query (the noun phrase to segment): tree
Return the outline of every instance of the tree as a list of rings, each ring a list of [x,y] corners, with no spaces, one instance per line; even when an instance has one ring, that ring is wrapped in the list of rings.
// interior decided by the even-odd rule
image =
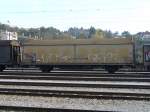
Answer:
[[[40,27],[39,31],[40,29],[39,34],[39,36],[42,40],[44,38],[46,30],[45,27]]]
[[[72,36],[67,33],[62,33],[60,36],[59,34],[60,38],[58,39],[74,39],[71,37]]]
[[[95,28],[91,26],[89,30],[89,34],[88,38],[90,38],[96,33],[96,29]]]
[[[108,32],[107,30],[103,33],[105,33],[105,37],[108,38],[113,38],[113,35],[111,31],[109,30]]]
[[[113,32],[113,36],[115,37],[119,36],[119,32],[117,30],[114,34]]]
[[[92,36],[95,38],[104,38],[104,34],[102,30],[101,29],[97,29],[95,34]]]
[[[84,34],[85,33],[80,33],[79,37],[77,38],[80,39],[85,39],[86,38]]]
[[[132,37],[132,36],[128,31],[124,31],[123,33],[122,31],[122,36],[128,38]]]

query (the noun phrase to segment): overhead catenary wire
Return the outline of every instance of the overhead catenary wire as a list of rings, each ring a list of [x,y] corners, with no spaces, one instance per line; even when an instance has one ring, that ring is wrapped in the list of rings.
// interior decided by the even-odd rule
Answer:
[[[69,12],[69,13],[84,12],[90,12],[88,11],[93,12],[99,12],[99,11],[103,12],[107,11],[105,12],[109,11],[110,12],[115,11],[119,11],[123,10],[121,11],[129,10],[133,10],[136,8],[111,8],[105,9],[101,8],[103,9],[99,8],[94,8],[96,9],[67,9],[53,10],[44,10],[46,9],[42,10],[33,10],[29,11],[31,10],[23,11],[5,11],[7,12],[3,11],[0,11],[0,13],[7,14],[27,14],[42,13],[61,13],[65,12],[63,13]]]

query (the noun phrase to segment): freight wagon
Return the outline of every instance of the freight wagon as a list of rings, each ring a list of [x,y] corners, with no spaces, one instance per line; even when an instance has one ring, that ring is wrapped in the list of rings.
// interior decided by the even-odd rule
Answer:
[[[0,71],[3,71],[5,68],[11,66],[9,67],[13,67],[19,65],[21,61],[20,48],[20,44],[16,41],[3,40],[1,41],[0,42]]]
[[[28,66],[30,65],[39,67],[43,72],[48,72],[54,68],[52,67],[57,67],[61,68],[65,67],[69,68],[70,66],[71,68],[75,67],[79,68],[86,67],[94,68],[95,67],[101,67],[105,69],[109,72],[112,73],[116,71],[120,68],[124,66],[134,66],[134,44],[131,39],[118,39],[112,38],[114,39],[87,39],[67,40],[31,40],[25,41],[21,43],[22,49],[22,64]]]
[[[25,67],[29,67],[33,66],[38,67],[44,72],[48,72],[52,70],[54,67],[63,68],[90,68],[101,67],[108,71],[109,73],[113,73],[118,70],[118,69],[126,66],[127,67],[145,68],[150,69],[150,42],[146,41],[141,43],[141,42],[126,38],[114,38],[110,39],[86,39],[58,40],[27,40],[20,43],[16,41],[3,41],[5,40],[0,41],[0,71],[2,71],[7,67],[21,66]]]

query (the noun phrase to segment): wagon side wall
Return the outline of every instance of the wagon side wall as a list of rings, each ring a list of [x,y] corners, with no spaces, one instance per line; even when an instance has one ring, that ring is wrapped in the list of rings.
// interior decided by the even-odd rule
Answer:
[[[81,64],[85,65],[90,64],[103,65],[108,64],[108,65],[112,64],[121,65],[130,65],[134,63],[134,53],[133,48],[134,50],[133,44],[110,44],[106,45],[98,44],[97,45],[93,44],[74,44],[72,45],[27,45],[23,46],[23,63],[30,64],[37,64],[35,65],[42,64],[56,65],[67,64]]]

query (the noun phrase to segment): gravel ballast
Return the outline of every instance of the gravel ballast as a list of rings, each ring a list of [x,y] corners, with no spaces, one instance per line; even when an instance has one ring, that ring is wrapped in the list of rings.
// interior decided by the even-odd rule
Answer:
[[[65,98],[47,97],[33,97],[25,96],[7,95],[0,95],[0,105],[15,106],[19,106],[36,107],[42,107],[55,108],[72,109],[76,109],[93,110],[98,110],[113,111],[117,111],[134,112],[146,112],[150,111],[150,102],[146,101],[137,101],[131,100],[133,101],[123,100],[105,100],[91,99],[73,98]]]

